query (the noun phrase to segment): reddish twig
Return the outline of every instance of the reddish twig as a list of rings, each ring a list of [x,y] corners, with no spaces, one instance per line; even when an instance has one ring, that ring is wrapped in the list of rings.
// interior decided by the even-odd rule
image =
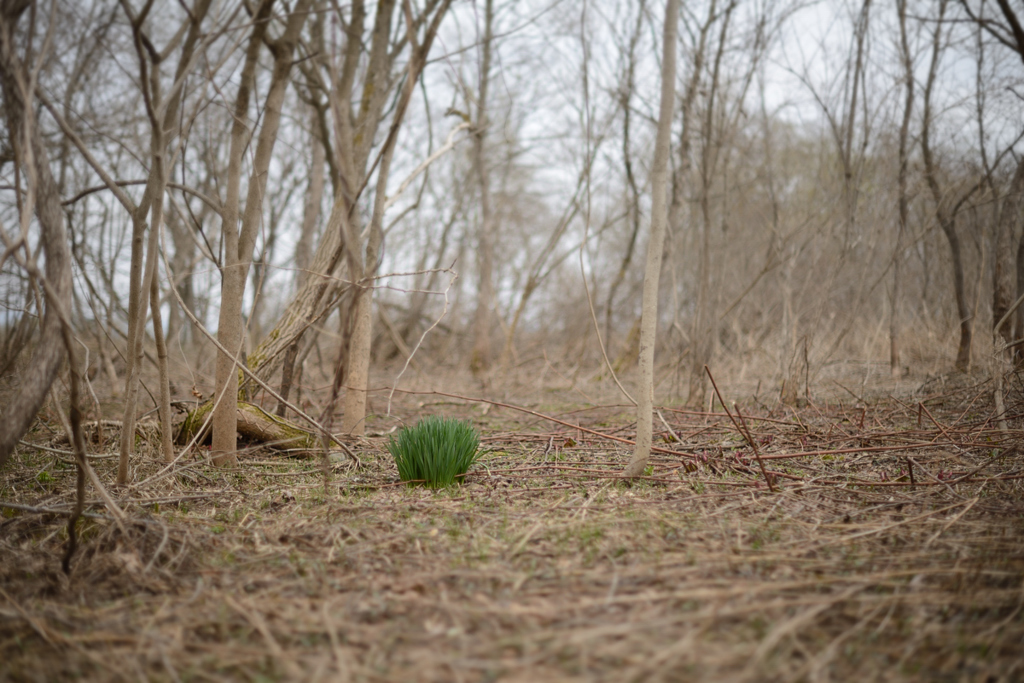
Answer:
[[[635,441],[615,436],[584,427],[577,424],[572,424],[527,408],[483,398],[473,397],[438,391],[424,391],[402,390],[398,389],[397,392],[415,395],[438,395],[473,402],[484,403],[521,412],[599,437],[633,446],[635,446]],[[652,446],[651,451],[681,457],[685,457],[696,461],[697,457],[688,453]]]
[[[747,426],[738,406],[738,404],[734,403],[734,409],[744,429],[744,435],[753,450],[761,471],[771,492],[774,493],[775,489],[772,479],[766,470],[762,461],[756,442],[746,428]]]
[[[775,491],[774,486],[765,469],[755,442],[749,434],[740,427],[740,425],[730,412],[721,395],[711,372],[706,364],[704,369],[710,379],[715,392],[726,413],[735,426],[738,431],[750,445],[754,452],[762,473],[769,488],[774,493]],[[734,403],[737,414],[742,419],[737,405]]]

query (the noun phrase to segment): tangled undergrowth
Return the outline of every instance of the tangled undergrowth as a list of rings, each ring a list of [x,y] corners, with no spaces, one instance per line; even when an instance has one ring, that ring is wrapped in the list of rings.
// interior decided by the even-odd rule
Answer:
[[[532,413],[443,396],[406,395],[398,410],[405,418],[442,413],[473,420],[487,450],[461,486],[441,492],[403,486],[381,435],[353,443],[361,468],[335,463],[326,489],[319,460],[279,457],[260,447],[245,451],[236,470],[217,470],[197,451],[170,470],[150,456],[134,462],[134,486],[110,492],[127,515],[120,525],[97,499],[89,508],[69,577],[59,570],[74,487],[73,462],[42,425],[0,476],[0,680],[56,680],[607,681],[704,680],[764,681],[891,680],[1006,681],[1024,678],[1024,459],[1024,399],[1011,391],[1005,431],[993,415],[990,385],[969,383],[958,387],[927,385],[916,395],[814,400],[799,409],[740,402],[752,446],[725,413],[660,408],[658,449],[645,478],[628,485],[617,476],[629,455],[630,409],[532,402]],[[102,482],[113,480],[113,445],[106,445],[91,457]],[[769,491],[757,457],[777,490]]]

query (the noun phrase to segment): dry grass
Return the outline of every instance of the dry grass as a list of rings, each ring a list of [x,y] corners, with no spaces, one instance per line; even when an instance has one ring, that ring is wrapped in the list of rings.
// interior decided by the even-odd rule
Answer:
[[[1024,400],[1013,394],[1008,434],[995,428],[986,385],[953,380],[898,397],[819,399],[798,410],[748,403],[740,405],[779,492],[770,494],[752,453],[726,416],[664,408],[661,446],[647,479],[629,486],[615,477],[628,457],[628,447],[575,427],[630,439],[632,428],[627,408],[572,405],[579,395],[550,393],[531,407],[575,426],[568,427],[521,412],[441,396],[403,395],[396,411],[407,419],[431,412],[472,418],[490,450],[463,487],[438,493],[401,486],[380,436],[355,444],[363,465],[357,472],[337,464],[326,492],[317,460],[281,458],[256,447],[246,452],[237,471],[216,470],[197,453],[161,479],[162,464],[145,457],[136,462],[135,487],[113,492],[132,520],[123,534],[98,503],[81,526],[81,545],[68,578],[59,569],[74,478],[70,455],[25,446],[0,475],[0,500],[38,511],[6,507],[0,531],[0,679],[477,681],[666,680],[805,681],[856,680],[997,681],[1024,678],[1024,527],[1021,452]],[[114,458],[93,460],[103,482],[113,480]],[[787,459],[766,458],[805,451],[844,451]],[[61,450],[40,427],[32,441]]]

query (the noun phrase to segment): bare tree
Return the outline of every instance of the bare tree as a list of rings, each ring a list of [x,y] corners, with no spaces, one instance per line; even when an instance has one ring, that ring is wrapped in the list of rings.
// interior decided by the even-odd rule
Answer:
[[[680,106],[681,127],[678,144],[678,162],[673,169],[671,203],[669,207],[669,228],[673,234],[681,230],[686,200],[686,186],[692,165],[690,156],[694,127],[692,114],[703,72],[706,56],[710,31],[714,23],[719,17],[716,11],[718,0],[710,0],[705,20],[700,24],[697,41],[691,56],[691,67]]]
[[[637,45],[640,39],[646,11],[646,0],[641,0],[637,8],[637,18],[626,44],[620,84],[616,94],[623,118],[622,125],[622,156],[628,195],[627,216],[629,223],[629,239],[619,267],[608,290],[605,314],[605,340],[608,347],[612,346],[612,330],[613,306],[618,289],[624,281],[631,265],[641,224],[641,194],[634,169],[631,142],[633,111],[633,99],[636,85]]]
[[[858,108],[858,99],[865,82],[866,41],[869,33],[871,0],[863,0],[854,25],[854,41],[855,47],[851,65],[846,72],[847,79],[852,76],[852,82],[847,93],[848,102],[842,127],[843,139],[840,144],[840,154],[843,168],[844,216],[844,244],[848,244],[854,231],[859,193],[859,179],[855,161],[854,134],[856,128]],[[861,142],[862,148],[856,158],[862,159],[868,140],[866,134]]]
[[[713,230],[711,208],[712,185],[722,149],[720,137],[725,132],[716,128],[717,109],[724,106],[720,101],[719,90],[722,78],[722,61],[726,48],[726,42],[733,13],[737,3],[732,0],[725,9],[719,29],[718,42],[706,87],[705,105],[701,126],[699,175],[700,237],[695,313],[691,321],[690,337],[692,342],[690,385],[688,400],[690,404],[701,404],[704,400],[706,385],[703,367],[710,363],[714,353],[717,327],[712,292],[711,234]]]
[[[955,365],[958,371],[966,372],[971,364],[972,317],[967,301],[962,250],[956,223],[956,213],[950,208],[948,199],[940,187],[937,167],[931,143],[931,135],[934,125],[934,116],[932,108],[932,97],[936,82],[939,64],[944,50],[943,35],[948,28],[944,20],[949,0],[940,0],[937,18],[932,36],[932,54],[923,96],[923,117],[921,141],[925,178],[934,202],[936,218],[947,240],[952,257],[954,289],[960,332],[960,337]]]
[[[276,408],[283,416],[299,386],[324,386],[315,396],[347,432],[364,430],[371,362],[411,355],[415,336],[437,320],[433,292],[455,257],[472,271],[447,290],[443,339],[427,338],[418,361],[424,373],[457,347],[469,351],[462,364],[479,375],[499,355],[502,369],[524,368],[537,357],[557,366],[559,349],[584,369],[595,350],[577,330],[588,313],[598,336],[616,340],[614,371],[636,351],[653,354],[657,315],[641,305],[636,252],[647,240],[642,227],[652,209],[668,213],[660,267],[673,279],[663,285],[678,392],[695,403],[707,399],[704,366],[728,358],[730,367],[783,377],[783,400],[792,399],[835,352],[868,359],[888,353],[891,373],[899,376],[909,356],[926,358],[955,301],[961,336],[957,365],[968,366],[973,319],[986,317],[990,286],[993,323],[1009,311],[1024,285],[1020,224],[1024,169],[1011,158],[1013,91],[999,87],[1018,75],[1020,9],[1009,0],[949,0],[933,6],[899,0],[893,13],[868,0],[831,3],[837,18],[823,27],[792,23],[795,41],[774,41],[776,27],[807,6],[798,0],[712,0],[677,8],[679,59],[669,160],[671,194],[661,197],[646,156],[654,158],[660,69],[663,5],[615,0],[579,14],[577,7],[435,0],[319,0],[159,3],[142,0],[82,6],[9,0],[6,9],[23,13],[12,45],[36,85],[23,93],[63,201],[75,283],[69,310],[76,331],[124,395],[120,481],[127,481],[136,451],[133,420],[155,405],[168,438],[172,392],[193,382],[196,394],[209,394],[216,363],[215,455],[218,464],[232,462],[239,400],[281,382]],[[0,302],[29,314],[0,320],[0,367],[18,373],[34,338],[44,342],[46,291],[19,261],[42,233],[30,140],[9,130],[20,142],[2,150],[0,217],[19,216],[0,269]],[[412,202],[389,176],[433,162],[446,103],[471,148],[433,166]],[[582,90],[573,58],[556,64],[541,39],[578,31],[583,39],[552,48],[585,52]],[[39,27],[84,39],[70,49],[38,54],[41,37],[30,38],[30,8]],[[437,69],[425,69],[429,49],[450,7],[452,22]],[[810,110],[783,83],[801,78],[819,104]],[[803,66],[785,67],[792,44],[816,49]],[[915,197],[914,154],[920,120],[922,196]],[[954,77],[975,56],[977,92]],[[997,344],[1012,343],[1019,316],[1008,319]],[[410,273],[412,285],[400,293],[389,273]],[[892,37],[891,66],[882,61],[881,36]],[[576,115],[585,120],[585,149],[576,135]],[[977,116],[966,136],[951,124]],[[215,344],[188,333],[217,329]],[[747,94],[754,77],[762,90],[759,104]],[[575,252],[583,256],[579,271],[565,262]],[[34,258],[50,263],[44,239]],[[645,289],[657,271],[645,267]]]
[[[222,218],[224,257],[218,339],[222,346],[236,355],[232,357],[222,352],[217,355],[215,407],[212,421],[214,462],[219,465],[232,465],[236,463],[238,372],[235,367],[243,342],[242,306],[245,287],[259,226],[263,216],[263,203],[268,171],[280,124],[282,107],[293,63],[293,55],[312,0],[299,0],[288,15],[284,33],[274,41],[266,38],[274,0],[263,0],[256,11],[253,31],[250,37],[234,109],[226,196]],[[272,78],[265,100],[241,226],[238,225],[240,185],[243,161],[250,133],[247,122],[259,53],[265,41],[274,57]]]
[[[655,153],[652,169],[652,190],[651,233],[649,238],[645,271],[639,361],[640,382],[637,405],[637,431],[636,446],[623,475],[636,478],[643,474],[650,456],[653,437],[654,357],[657,330],[659,281],[668,213],[667,197],[669,180],[668,164],[671,147],[671,129],[675,99],[676,61],[676,45],[678,25],[678,0],[667,0],[664,24],[661,81],[661,95]]]
[[[1017,165],[1015,173],[1001,207],[995,235],[996,252],[993,276],[993,326],[997,325],[1007,312],[1015,297],[1014,288],[1018,295],[1024,291],[1024,236],[1020,240],[1015,254],[1016,266],[1016,283],[1013,279],[1013,268],[1014,252],[1012,244],[1022,220],[1021,212],[1024,208],[1024,159],[1020,159]],[[967,14],[978,26],[980,31],[987,32],[1000,44],[1014,52],[1024,61],[1024,28],[1016,12],[1007,0],[996,0],[1003,20],[985,17],[983,0],[976,10],[968,0],[960,0]],[[1024,315],[1016,311],[1014,324],[1005,324],[1000,332],[1006,342],[1024,339]],[[1018,345],[1015,352],[1020,356],[1021,349]],[[979,61],[981,47],[979,43]]]
[[[167,147],[177,131],[185,74],[191,66],[193,56],[200,47],[200,25],[210,4],[207,0],[200,1],[162,52],[158,51],[143,29],[152,4],[137,15],[126,1],[122,6],[130,23],[150,132],[150,169],[141,201],[137,204],[110,175],[55,105],[39,92],[39,97],[64,133],[129,214],[132,222],[132,236],[127,345],[127,363],[124,418],[122,427],[118,482],[125,483],[128,477],[129,455],[133,449],[137,394],[148,300],[154,298],[158,301],[157,264],[158,237],[163,217],[163,197],[167,182]],[[172,458],[167,356],[159,310],[154,312],[154,335],[157,339],[161,384],[159,406],[162,426],[162,450],[166,459]],[[174,82],[166,95],[162,90],[159,67],[180,45],[182,49]],[[151,218],[148,250],[144,253],[143,242],[146,238],[147,218]]]
[[[901,279],[902,255],[909,217],[908,179],[909,133],[913,110],[915,80],[907,33],[907,0],[897,0],[897,7],[900,38],[899,42],[901,73],[905,94],[902,120],[899,131],[897,194],[898,222],[893,263],[893,274],[890,309],[890,371],[893,378],[903,375],[900,356],[900,323],[899,314]]]
[[[480,219],[478,227],[477,254],[478,278],[477,304],[474,316],[474,338],[470,361],[471,370],[478,374],[486,370],[492,361],[490,348],[492,309],[494,305],[494,250],[495,232],[494,217],[491,205],[489,176],[485,153],[488,130],[488,100],[492,54],[494,9],[492,0],[486,0],[484,18],[484,36],[481,44],[482,54],[478,80],[477,105],[474,135],[473,162],[479,186],[480,198]]]
[[[148,290],[158,357],[160,396],[158,405],[161,425],[161,450],[167,462],[173,460],[168,361],[160,308],[160,290],[157,261],[159,237],[163,221],[164,196],[169,174],[168,146],[177,129],[182,100],[183,78],[199,45],[201,24],[210,7],[210,0],[199,0],[182,26],[188,32],[180,31],[162,51],[158,51],[143,29],[151,4],[136,15],[127,1],[122,4],[131,24],[134,45],[139,63],[140,79],[150,125],[151,162],[150,173],[142,203],[132,211],[133,229],[133,254],[132,275],[139,275],[135,257],[142,263],[141,240],[145,233],[147,216],[150,220],[145,266],[145,286]],[[131,317],[131,296],[137,294],[134,289],[130,291],[129,318],[129,370],[127,377],[125,415],[121,437],[121,448],[117,482],[126,483],[128,473],[128,456],[134,444],[134,422],[137,409],[134,399],[137,394],[146,315],[145,295],[136,300],[136,318]],[[174,82],[165,102],[161,86],[160,65],[177,48],[183,34],[184,39]]]
[[[333,208],[309,270],[309,278],[293,297],[284,316],[260,344],[249,363],[260,378],[266,377],[279,366],[282,353],[300,338],[308,327],[326,313],[332,292],[341,290],[335,275],[344,258],[349,280],[355,287],[346,318],[348,326],[342,342],[341,365],[345,395],[343,431],[360,434],[364,430],[372,325],[372,287],[383,244],[383,216],[391,159],[400,126],[437,31],[451,0],[432,0],[417,17],[407,2],[402,4],[407,30],[396,46],[391,46],[391,27],[396,0],[379,1],[360,91],[368,97],[355,98],[357,77],[363,62],[364,2],[352,3],[346,27],[346,46],[340,62],[322,61],[328,77],[313,68],[302,71],[317,92],[328,93],[333,127],[333,145],[327,156],[335,183]],[[411,52],[386,139],[376,159],[377,179],[370,224],[364,235],[358,223],[357,200],[370,175],[370,155],[375,134],[385,118],[385,106],[393,85],[400,81],[392,76],[393,63],[407,45]]]
[[[1018,293],[1019,288],[1014,280],[1014,254],[1013,242],[1022,224],[1022,211],[1024,211],[1024,158],[1017,162],[1016,169],[1001,205],[996,226],[993,281],[992,326],[996,326],[1009,311]],[[1014,335],[1012,325],[1004,324],[999,332],[1006,343],[1012,343]]]
[[[349,270],[358,286],[354,293],[348,352],[339,361],[329,411],[342,380],[347,382],[343,430],[351,434],[364,434],[371,347],[372,291],[368,286],[376,275],[383,242],[383,223],[389,174],[398,134],[417,81],[424,67],[441,22],[448,10],[451,0],[441,0],[426,8],[419,17],[414,17],[409,0],[403,0],[403,10],[406,26],[406,35],[411,51],[405,81],[401,90],[388,134],[380,153],[380,160],[371,219],[362,262],[357,259],[357,252],[350,246],[348,264]],[[417,31],[425,23],[423,38],[418,37]]]
[[[38,302],[42,317],[32,358],[22,376],[17,398],[3,408],[0,423],[0,468],[6,463],[18,441],[30,428],[66,356],[59,307],[71,299],[71,255],[58,186],[50,169],[48,155],[34,116],[32,104],[40,65],[26,62],[17,52],[19,20],[31,4],[28,0],[4,2],[0,9],[0,77],[9,144],[14,153],[14,163],[23,170],[28,184],[24,200],[16,186],[20,222],[18,234],[12,234],[4,229],[1,234],[5,249],[0,262],[20,252],[29,263],[35,261],[28,240],[32,212],[36,215],[45,262],[45,293]],[[41,61],[51,46],[49,33],[36,59]],[[27,42],[27,52],[31,59],[34,25],[32,21]]]

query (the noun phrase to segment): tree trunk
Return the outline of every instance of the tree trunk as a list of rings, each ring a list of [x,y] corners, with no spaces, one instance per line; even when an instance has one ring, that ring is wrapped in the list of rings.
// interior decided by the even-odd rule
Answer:
[[[710,234],[711,228],[709,198],[710,189],[706,171],[702,171],[703,181],[700,201],[701,213],[701,238],[699,250],[698,281],[695,312],[691,325],[691,336],[692,345],[690,378],[687,403],[691,406],[700,406],[704,403],[707,382],[703,367],[710,363],[710,341],[712,318],[709,311],[710,279],[711,266],[710,261]]]
[[[494,300],[494,229],[490,198],[489,180],[485,156],[485,145],[488,131],[487,106],[493,35],[493,0],[486,0],[485,11],[485,31],[482,47],[483,52],[479,80],[478,104],[474,140],[474,164],[480,191],[480,219],[477,250],[478,278],[477,304],[474,319],[474,342],[470,360],[470,367],[474,374],[486,372],[491,362],[491,323]]]
[[[161,428],[161,449],[165,462],[172,462],[174,458],[174,452],[171,437],[172,427],[171,404],[167,346],[163,331],[161,304],[161,290],[158,277],[154,274],[150,284],[150,306],[152,311],[154,335],[157,349],[159,380],[159,400],[158,409]],[[160,232],[155,225],[152,229],[155,234]]]
[[[245,151],[248,130],[245,122],[248,114],[250,94],[255,86],[255,71],[261,45],[266,34],[272,0],[264,0],[257,13],[257,19],[249,44],[235,108],[235,120],[232,131],[228,199],[225,203],[223,223],[224,259],[218,339],[223,347],[233,353],[234,357],[218,352],[216,368],[216,396],[218,400],[212,421],[213,433],[212,457],[216,465],[232,465],[236,463],[238,372],[234,365],[242,347],[243,337],[242,305],[246,280],[261,217],[268,170],[280,123],[282,106],[289,82],[293,52],[312,0],[300,0],[289,15],[285,32],[270,46],[275,58],[272,77],[266,100],[249,184],[241,230],[237,227],[238,199],[242,159]]]
[[[954,216],[950,214],[946,206],[946,199],[939,185],[936,167],[930,143],[930,136],[932,124],[931,97],[943,49],[942,34],[945,24],[943,20],[948,0],[941,0],[932,38],[932,56],[923,98],[923,117],[921,143],[926,181],[932,194],[937,219],[950,247],[954,280],[954,287],[960,331],[960,337],[955,366],[958,371],[965,372],[969,369],[971,361],[971,340],[972,334],[971,317],[966,296],[961,249]]]
[[[244,292],[245,276],[241,254],[239,246],[238,213],[243,158],[249,131],[247,125],[250,99],[255,83],[255,71],[274,0],[262,0],[255,13],[252,33],[250,37],[235,103],[230,145],[226,200],[223,207],[221,228],[223,249],[221,296],[217,339],[231,355],[218,351],[215,369],[215,381],[212,453],[213,462],[218,465],[236,465],[237,427],[238,373],[233,363],[241,350],[241,303]]]
[[[771,235],[765,271],[772,265],[778,269],[774,277],[782,311],[780,324],[777,362],[780,387],[780,400],[787,405],[795,405],[797,396],[795,374],[792,370],[795,353],[795,328],[792,303],[792,274],[795,259],[788,258],[787,248],[780,224],[780,203],[775,181],[776,172],[772,123],[768,113],[765,87],[762,79],[760,90],[762,141],[765,169],[763,175],[771,205]]]
[[[899,311],[901,276],[901,254],[902,248],[901,235],[898,231],[893,264],[893,276],[890,300],[890,317],[889,326],[890,348],[890,374],[894,379],[902,376],[901,365]]]
[[[390,169],[399,131],[415,87],[424,66],[441,21],[449,8],[452,0],[440,0],[419,46],[415,40],[415,28],[408,4],[404,5],[407,31],[410,41],[415,45],[408,66],[408,71],[397,103],[388,135],[381,149],[371,221],[362,265],[357,263],[355,249],[349,249],[349,265],[358,286],[352,308],[352,334],[347,351],[338,362],[348,362],[347,371],[339,365],[328,410],[333,408],[342,379],[346,384],[345,410],[342,430],[353,435],[364,435],[372,333],[372,283],[376,273],[384,238],[383,223]]]
[[[711,0],[706,20],[702,25],[687,86],[681,103],[680,112],[682,123],[679,141],[679,160],[672,177],[672,197],[669,209],[669,229],[677,235],[682,226],[683,214],[683,207],[686,201],[685,185],[691,166],[690,154],[692,129],[691,111],[697,94],[706,53],[708,36],[712,25],[717,17],[716,10],[717,0]]]
[[[322,436],[272,414],[255,404],[239,401],[237,407],[237,428],[240,435],[246,439],[264,444],[276,450],[292,451],[297,450],[314,452],[319,448]],[[195,438],[203,439],[209,437],[200,433],[212,407],[212,402],[206,402],[190,412],[180,426],[174,436],[176,442],[183,445]]]
[[[698,274],[698,288],[695,314],[692,321],[691,333],[692,347],[688,403],[692,405],[703,405],[708,382],[703,367],[710,363],[717,335],[717,319],[712,302],[711,222],[710,201],[713,178],[718,158],[718,147],[721,143],[715,134],[715,105],[718,95],[722,60],[726,47],[726,39],[731,17],[736,5],[734,0],[728,5],[723,18],[709,86],[704,114],[700,170],[701,190],[700,198],[701,220],[701,241]]]
[[[348,223],[358,220],[358,213],[349,218],[350,205],[343,197],[336,197],[322,236],[298,291],[293,295],[282,316],[248,359],[249,366],[262,381],[269,381],[282,361],[282,355],[289,348],[299,342],[304,332],[327,312],[329,303],[334,302],[334,295],[342,286],[335,277],[350,235],[359,235],[358,225],[349,227]]]
[[[418,55],[413,54],[407,77],[388,137],[381,152],[373,212],[365,252],[360,252],[360,232],[355,230],[351,220],[346,220],[343,227],[347,228],[345,254],[350,277],[356,286],[348,311],[349,320],[343,320],[343,329],[348,331],[347,339],[344,333],[328,411],[333,412],[343,381],[346,389],[343,407],[342,431],[359,436],[364,435],[372,335],[372,289],[368,288],[375,273],[383,234],[382,222],[390,164],[398,129],[418,74],[415,70]],[[382,2],[378,7],[370,58],[370,70],[367,77],[383,81],[386,77],[387,63],[385,56],[395,2]],[[361,164],[359,178],[362,183],[370,145],[358,132],[355,139],[349,146],[349,159]],[[340,101],[335,104],[335,124],[343,133],[337,137],[346,139],[345,128],[347,121],[343,116]],[[379,126],[382,111],[378,108],[376,118],[362,118],[359,124],[374,130]],[[334,416],[328,414],[328,426]],[[376,101],[378,106],[383,103],[379,97]]]
[[[349,314],[355,317],[347,350],[343,350],[343,358],[338,362],[347,362],[346,382],[347,388],[344,401],[344,413],[342,425],[342,432],[359,436],[365,433],[365,423],[372,334],[372,301],[371,290],[357,292]]]
[[[946,221],[940,219],[940,225],[950,246],[954,278],[954,287],[960,330],[960,336],[955,366],[958,371],[965,372],[969,370],[971,362],[972,327],[972,317],[967,301],[961,247],[955,221],[947,217]]]
[[[324,145],[319,136],[314,133],[311,137],[312,156],[309,177],[309,184],[304,202],[303,221],[300,236],[295,248],[296,283],[300,289],[309,278],[308,270],[312,262],[312,249],[320,216],[324,190],[325,176],[324,166],[326,162]],[[318,123],[315,112],[310,124],[315,132]]]
[[[1024,30],[1016,11],[1007,0],[998,0],[997,4],[1005,20],[1005,25],[974,14],[967,2],[962,3],[964,8],[980,30],[986,31],[1004,45],[1015,51],[1020,58],[1024,61]],[[994,291],[993,324],[997,325],[1010,304],[1005,302],[1015,299],[1011,294],[1007,300],[1004,293],[1010,289],[1012,265],[1007,262],[1000,265],[1000,261],[1012,252],[1012,240],[1016,237],[1012,233],[1007,235],[1001,232],[997,234],[997,245],[996,266],[996,289],[1003,292]],[[1007,212],[1008,204],[1013,204],[1016,208],[1006,220],[1013,221],[1013,225],[1019,224],[1022,199],[1020,177],[1023,172],[1019,161],[1012,186],[1003,208],[1003,217]],[[1018,297],[1024,292],[1024,236],[1022,236],[1016,254],[1016,291]],[[1014,315],[1013,336],[1003,339],[1021,341],[1024,337],[1024,312],[1017,310]],[[1024,347],[1019,343],[1013,347],[1013,355],[1018,364],[1024,363]],[[998,230],[1004,231],[1002,216]],[[1004,329],[1008,332],[1010,327],[1009,320]]]
[[[900,334],[899,313],[903,243],[909,219],[909,201],[907,192],[909,127],[911,122],[914,98],[914,84],[913,63],[908,44],[906,26],[906,0],[898,0],[901,60],[903,64],[903,78],[905,89],[905,103],[899,135],[898,202],[898,220],[895,250],[893,264],[893,282],[890,309],[890,372],[892,377],[902,377],[900,353]]]
[[[159,267],[157,261],[163,215],[163,203],[166,180],[164,173],[164,142],[163,131],[153,130],[154,152],[151,173],[155,180],[156,190],[152,204],[146,270],[154,337],[157,349],[157,360],[159,379],[158,411],[161,428],[161,449],[165,462],[170,462],[175,458],[171,438],[172,429],[169,380],[168,357],[160,307]],[[144,335],[145,307],[143,306],[137,330],[136,344],[140,354],[136,360],[138,368],[141,364],[142,339]],[[159,79],[154,79],[155,101],[159,102]],[[131,409],[133,419],[136,406],[132,405]],[[134,419],[131,428],[134,433]],[[119,466],[119,479],[122,470]]]
[[[667,0],[664,24],[660,107],[654,159],[652,169],[652,195],[651,234],[649,239],[644,280],[639,365],[640,384],[638,393],[636,445],[629,463],[623,472],[626,477],[637,477],[643,474],[650,456],[653,437],[654,365],[658,310],[658,293],[665,233],[668,218],[667,201],[669,177],[668,166],[671,144],[671,128],[675,96],[677,23],[678,19],[678,0]]]
[[[130,280],[126,383],[117,479],[118,484],[128,483],[129,458],[134,446],[134,430],[148,306],[155,286],[158,307],[159,296],[157,256],[166,184],[166,144],[177,133],[178,111],[182,101],[182,78],[200,39],[200,26],[211,3],[207,0],[201,0],[189,17],[189,30],[179,57],[175,81],[166,103],[163,99],[159,67],[160,59],[143,49],[143,42],[148,40],[142,29],[146,15],[134,16],[124,5],[131,24],[133,39],[139,61],[140,85],[150,105],[147,109],[150,127],[150,170],[142,200],[136,208],[125,195],[122,201],[132,217],[133,229]],[[170,433],[170,398],[167,356],[163,334],[160,313],[157,309],[154,313],[154,338],[158,337],[158,364],[161,388],[158,406],[163,432]],[[142,245],[145,236],[147,215],[151,218],[149,241],[144,267]],[[165,438],[163,449],[166,460],[173,458],[173,448]]]
[[[857,206],[859,195],[859,172],[855,158],[853,147],[858,101],[865,68],[865,40],[868,34],[871,0],[863,0],[854,28],[854,37],[856,48],[854,57],[852,86],[849,92],[849,108],[845,115],[844,139],[840,144],[840,152],[843,165],[844,236],[843,243],[844,249],[850,244],[855,227]]]
[[[131,262],[129,274],[129,302],[127,326],[128,330],[126,345],[125,397],[117,479],[118,485],[127,483],[128,476],[129,458],[134,446],[134,427],[137,411],[140,366],[143,352],[147,298],[142,295],[148,291],[148,278],[144,285],[143,270],[149,273],[149,263],[144,264],[144,253],[143,248],[146,226],[146,218],[155,193],[155,176],[151,175],[151,179],[143,196],[142,203],[132,211],[132,225]],[[149,259],[155,268],[155,253]]]

